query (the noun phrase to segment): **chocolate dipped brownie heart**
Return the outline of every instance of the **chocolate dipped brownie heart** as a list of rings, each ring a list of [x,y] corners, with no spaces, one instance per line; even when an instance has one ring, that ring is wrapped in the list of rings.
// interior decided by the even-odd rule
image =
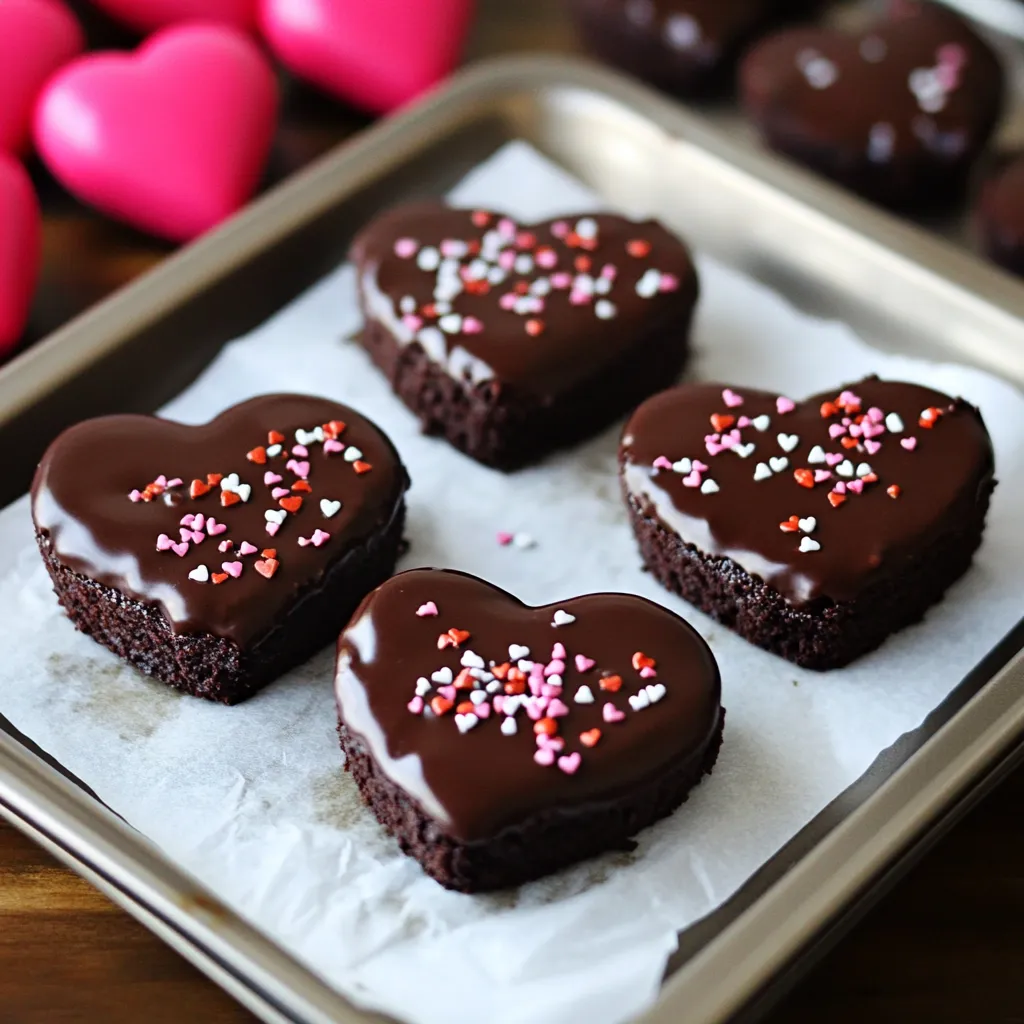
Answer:
[[[901,0],[891,4],[888,14],[857,35],[820,27],[785,30],[760,43],[745,57],[740,74],[744,106],[769,145],[868,197],[897,208],[938,208],[962,194],[971,166],[984,149],[998,122],[1003,102],[1003,74],[996,54],[959,16],[938,6]]]
[[[332,641],[365,594],[392,573],[401,547],[408,476],[391,442],[372,423],[348,407],[323,399],[294,395],[259,396],[230,409],[203,426],[189,426],[148,416],[118,415],[88,420],[61,433],[44,455],[32,488],[32,508],[38,543],[61,604],[76,627],[145,672],[189,694],[235,704]]]
[[[448,570],[420,569],[396,575],[367,598],[339,639],[336,690],[346,765],[378,819],[433,878],[446,887],[471,893],[521,883],[609,849],[621,849],[637,831],[673,811],[715,763],[723,727],[718,668],[707,645],[686,622],[652,602],[621,594],[594,594],[534,609],[478,578]]]
[[[586,47],[602,59],[677,95],[689,96],[700,95],[724,85],[730,80],[734,62],[744,47],[760,33],[817,6],[819,0],[570,0],[570,9]]]
[[[982,186],[974,210],[975,227],[983,250],[993,261],[1015,274],[1024,277],[1024,154],[1019,153],[1003,155],[991,169]]]
[[[506,470],[528,463],[554,449],[590,436],[677,376],[687,356],[689,325],[699,289],[695,269],[685,246],[656,222],[636,223],[608,213],[569,217],[527,226],[490,211],[452,209],[434,201],[398,207],[368,225],[352,247],[365,323],[362,342],[402,400],[417,414],[427,432],[438,434],[480,462]]]
[[[822,670],[839,667],[879,645],[890,634],[919,619],[967,569],[981,540],[994,478],[993,449],[979,411],[967,403],[922,386],[872,378],[798,402],[766,392],[705,384],[676,387],[645,402],[627,423],[620,449],[622,485],[645,564],[660,582],[753,643],[805,667]]]

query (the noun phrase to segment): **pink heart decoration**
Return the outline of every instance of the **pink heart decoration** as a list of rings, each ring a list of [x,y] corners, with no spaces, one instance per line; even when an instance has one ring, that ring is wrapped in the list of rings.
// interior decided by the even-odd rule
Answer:
[[[168,28],[154,35],[133,54],[103,53],[82,57],[58,72],[46,87],[37,106],[34,126],[36,146],[50,170],[69,190],[106,213],[173,241],[185,241],[211,228],[243,206],[256,188],[273,137],[278,93],[272,69],[255,44],[238,31],[209,23]]]
[[[27,173],[14,158],[0,152],[0,358],[7,356],[20,339],[26,323],[40,263],[41,239],[39,205]]]
[[[92,0],[95,4],[111,15],[140,32],[147,33],[182,21],[191,20],[215,21],[243,30],[252,30],[255,26],[256,0]]]
[[[59,0],[3,0],[0,4],[0,149],[20,155],[27,151],[31,137],[32,113],[36,100],[46,81],[57,69],[83,51],[85,46],[84,36],[74,16]]]
[[[259,0],[259,23],[264,36],[280,60],[295,73],[349,103],[375,113],[386,113],[412,100],[446,76],[456,65],[471,21],[473,0]]]

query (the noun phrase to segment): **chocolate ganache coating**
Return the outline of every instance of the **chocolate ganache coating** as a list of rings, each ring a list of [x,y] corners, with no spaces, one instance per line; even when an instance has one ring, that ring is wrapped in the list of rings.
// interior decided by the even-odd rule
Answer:
[[[1017,275],[1024,276],[1024,154],[1017,153],[1001,159],[983,184],[974,213],[976,225],[983,249],[991,259]]]
[[[32,519],[57,559],[68,568],[136,600],[158,605],[174,633],[211,633],[245,647],[274,628],[276,622],[323,579],[326,572],[389,525],[401,509],[409,480],[393,445],[379,429],[351,408],[328,400],[297,395],[261,396],[229,409],[209,423],[193,427],[149,416],[115,415],[88,420],[63,432],[44,454],[32,485]],[[282,519],[276,530],[267,515]]]
[[[415,801],[444,834],[468,843],[485,841],[540,814],[584,815],[596,805],[620,799],[692,762],[696,777],[720,729],[720,677],[712,653],[698,634],[680,617],[644,599],[618,594],[593,594],[534,609],[476,577],[448,570],[420,569],[394,576],[364,601],[339,640],[336,692],[342,724],[370,754],[381,771]],[[538,744],[537,731],[547,729],[559,749],[546,756]],[[532,711],[526,706],[536,698],[545,708]],[[473,723],[459,715],[473,706]],[[478,676],[470,679],[465,667],[476,665]]]
[[[871,198],[893,206],[922,208],[943,206],[962,192],[971,166],[984,149],[997,124],[1003,107],[1004,77],[997,55],[960,16],[936,5],[896,0],[883,16],[858,33],[815,27],[785,29],[759,43],[745,56],[741,70],[741,89],[745,108],[770,145]]]
[[[522,225],[494,212],[451,208],[435,201],[398,206],[375,219],[356,239],[351,253],[359,276],[360,295],[366,320],[382,324],[401,345],[416,343],[453,377],[475,384],[493,381],[540,400],[553,400],[629,352],[635,344],[674,322],[686,323],[699,294],[696,272],[686,245],[655,221],[637,223],[616,215],[600,213],[562,218],[534,225]],[[685,350],[686,331],[680,330],[679,348]]]
[[[626,425],[619,452],[625,495],[677,536],[707,555],[727,557],[799,606],[824,596],[838,602],[851,600],[877,581],[900,575],[910,559],[937,539],[975,521],[993,486],[994,458],[991,442],[977,408],[920,385],[883,381],[875,377],[797,403],[763,391],[712,384],[683,385],[644,402]]]

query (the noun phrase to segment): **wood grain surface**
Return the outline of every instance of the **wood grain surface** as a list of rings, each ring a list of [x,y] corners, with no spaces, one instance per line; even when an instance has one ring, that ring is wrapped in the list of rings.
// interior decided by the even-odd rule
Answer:
[[[891,1022],[945,1024],[1024,1024],[1024,773],[1020,771],[976,809],[776,1007],[769,1021],[844,1024]],[[74,1021],[113,1024],[252,1021],[252,1017],[128,916],[6,824],[0,823],[0,1024],[29,1024]],[[39,167],[32,168],[44,203],[46,266],[26,343],[45,334],[163,258],[169,248],[95,216],[64,194]],[[470,58],[518,49],[572,50],[573,36],[556,0],[485,0],[469,50]],[[364,118],[286,81],[286,113],[267,178],[269,185],[366,124]],[[95,44],[125,45],[132,40],[79,3]]]

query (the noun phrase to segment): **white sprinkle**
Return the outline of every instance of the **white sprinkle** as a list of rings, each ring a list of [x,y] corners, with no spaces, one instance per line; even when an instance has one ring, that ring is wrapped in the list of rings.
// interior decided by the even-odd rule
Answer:
[[[810,464],[815,464],[822,463],[826,461],[825,453],[823,449],[820,445],[815,445],[808,455],[807,459]]]
[[[611,301],[604,299],[600,299],[595,303],[594,310],[596,316],[600,319],[605,320],[609,320],[613,318],[617,315],[617,308]]]
[[[362,459],[363,455],[362,451],[354,446],[349,446],[344,451],[343,456],[345,461],[351,463]]]
[[[769,460],[770,469],[774,472],[780,472],[786,468],[789,464],[788,459],[784,457],[771,457]]]
[[[516,547],[524,550],[532,548],[536,546],[536,541],[529,533],[516,533],[513,537],[512,544]]]
[[[529,293],[535,296],[544,297],[551,293],[552,287],[549,277],[542,277],[535,280],[529,287]]]
[[[646,690],[642,690],[636,694],[629,696],[628,700],[631,707],[635,712],[649,707],[651,702]]]
[[[745,445],[741,444],[734,445],[732,449],[736,454],[742,458],[746,458],[754,452],[756,445],[752,442],[750,442]]]
[[[498,266],[494,266],[487,272],[487,279],[490,284],[495,285],[501,285],[506,279],[507,275],[505,270]]]
[[[838,69],[834,62],[823,56],[818,56],[803,64],[801,69],[809,85],[816,90],[823,90],[828,88],[836,82],[839,76]]]
[[[417,680],[415,690],[416,695],[423,697],[430,692],[431,684],[429,680],[425,677],[419,677]]]
[[[280,454],[283,449],[280,444],[276,444],[267,448],[266,450],[268,457],[275,457]]]
[[[873,472],[872,467],[866,463],[860,463],[857,467],[856,472],[858,477],[862,478],[869,475]]]
[[[463,667],[481,669],[485,666],[485,660],[472,650],[466,650],[463,654],[460,662]]]
[[[576,621],[575,616],[571,615],[563,610],[561,609],[557,609],[554,614],[552,624],[555,627],[572,624]]]
[[[204,583],[208,582],[210,574],[206,564],[201,564],[187,574],[189,579],[197,582]]]
[[[516,667],[521,671],[528,674],[532,670],[534,663],[532,660],[526,659],[518,659]]]
[[[502,688],[502,683],[496,680],[493,680],[487,684],[486,689],[487,693],[492,694],[498,693]]]
[[[574,231],[580,238],[589,240],[597,237],[598,231],[598,226],[596,221],[591,218],[584,218],[577,221]]]
[[[471,713],[456,714],[455,721],[458,729],[460,733],[464,734],[477,725],[479,720],[475,714]]]
[[[240,479],[237,473],[232,473],[221,478],[220,485],[222,491],[235,491],[240,484]]]
[[[816,541],[808,536],[804,536],[801,540],[799,547],[800,552],[805,553],[814,552],[820,550],[821,545]]]
[[[901,433],[904,429],[904,424],[898,413],[892,412],[885,417],[885,424],[888,431],[892,433]]]
[[[844,477],[852,477],[854,473],[854,468],[852,463],[848,460],[845,460],[836,467],[837,474]]]
[[[594,285],[594,293],[601,295],[606,295],[610,293],[613,286],[612,279],[602,276],[597,278]]]
[[[517,724],[514,717],[506,717],[502,722],[500,728],[503,735],[510,736],[517,734]]]
[[[440,361],[444,359],[447,353],[447,344],[444,333],[435,326],[431,325],[420,329],[415,336],[427,355],[436,361]]]
[[[807,517],[798,519],[798,524],[801,531],[805,533],[809,533],[813,532],[817,525],[815,517]]]
[[[759,482],[772,476],[772,471],[765,463],[760,462],[755,466],[754,476],[754,480]]]
[[[410,295],[407,295],[402,297],[399,304],[400,311],[405,315],[409,315],[415,313],[417,308],[417,303],[414,297]]]
[[[584,684],[579,687],[574,696],[574,702],[582,704],[593,704],[595,699],[593,693],[588,685]]]
[[[572,291],[589,296],[593,295],[596,281],[591,275],[585,274],[577,274],[573,281]]]
[[[692,461],[688,458],[684,458],[672,464],[673,471],[680,474],[687,475],[692,471]]]
[[[718,484],[713,479],[705,479],[701,485],[700,489],[702,494],[713,494],[719,492],[720,489]]]
[[[509,658],[513,661],[519,661],[529,656],[530,652],[530,648],[526,646],[517,644],[511,644],[508,649]]]
[[[658,293],[660,289],[661,277],[660,271],[652,268],[646,271],[636,284],[636,293],[643,298],[651,298]]]
[[[486,277],[490,268],[487,261],[478,257],[472,260],[466,269],[466,276],[471,280],[481,280]]]
[[[448,313],[439,319],[438,324],[442,331],[448,334],[456,334],[460,332],[462,327],[462,315],[455,313]],[[439,313],[444,311],[437,309]]]
[[[785,452],[791,452],[796,448],[799,443],[799,435],[791,434],[779,433],[777,437],[778,444]]]
[[[502,706],[504,714],[510,717],[514,715],[524,703],[525,699],[522,695],[512,695],[506,697]]]
[[[341,502],[338,500],[333,500],[322,498],[320,501],[320,508],[323,515],[327,518],[331,518],[341,509]]]
[[[421,271],[430,272],[436,271],[440,264],[441,260],[441,256],[439,250],[434,247],[424,247],[418,253],[416,259],[417,265]]]
[[[770,424],[770,416],[766,414],[762,414],[751,421],[753,426],[759,431],[763,432],[763,431],[767,430]]]
[[[469,695],[471,702],[475,705],[479,705],[487,700],[487,693],[483,690],[473,690]]]
[[[514,269],[517,274],[524,275],[530,274],[534,268],[534,260],[528,253],[521,253],[516,258],[514,264]]]
[[[453,682],[454,677],[451,669],[446,666],[432,673],[430,678],[435,683],[441,685],[447,685]]]
[[[648,684],[644,691],[648,697],[651,704],[657,703],[666,695],[667,691],[666,686],[662,683]]]
[[[265,520],[270,523],[274,523],[278,525],[282,524],[288,513],[284,510],[267,510],[264,514]]]

